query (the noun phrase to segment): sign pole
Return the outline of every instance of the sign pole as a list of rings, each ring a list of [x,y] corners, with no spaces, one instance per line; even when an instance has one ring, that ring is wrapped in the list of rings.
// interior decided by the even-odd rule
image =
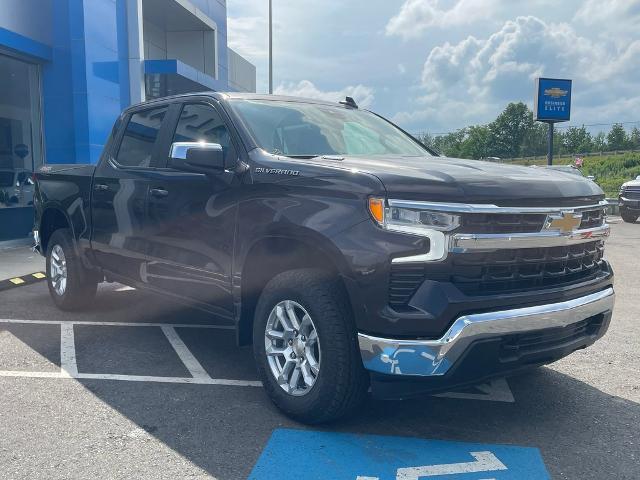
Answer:
[[[272,0],[269,0],[269,21],[268,19],[269,24],[268,28],[269,32],[269,94],[273,94],[273,50],[272,45],[273,41],[272,36]]]
[[[553,153],[554,131],[554,122],[548,122],[548,142],[547,161],[547,165],[551,166],[553,163]]]

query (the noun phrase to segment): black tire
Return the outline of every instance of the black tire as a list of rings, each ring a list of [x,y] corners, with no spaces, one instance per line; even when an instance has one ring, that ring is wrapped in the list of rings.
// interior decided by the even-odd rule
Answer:
[[[256,308],[253,332],[253,346],[257,369],[265,389],[271,399],[280,410],[295,420],[309,424],[330,422],[349,415],[363,402],[367,394],[369,378],[363,367],[358,347],[356,330],[344,291],[337,281],[321,270],[313,269],[301,269],[288,271],[278,275],[267,284],[261,295]],[[278,303],[285,300],[291,300],[302,306],[313,320],[321,351],[320,367],[315,382],[308,392],[301,396],[295,396],[287,392],[279,385],[270,368],[265,349],[265,331],[270,313]]]
[[[46,266],[47,282],[50,294],[56,306],[62,310],[71,311],[86,308],[95,298],[98,282],[96,274],[86,269],[83,265],[76,251],[70,229],[59,229],[52,234],[48,242],[46,257]],[[61,248],[65,258],[67,276],[63,294],[57,292],[52,278],[52,252],[57,245]]]
[[[639,215],[638,214],[626,209],[622,208],[621,207],[620,212],[621,216],[624,222],[631,223],[635,223],[637,220]]]

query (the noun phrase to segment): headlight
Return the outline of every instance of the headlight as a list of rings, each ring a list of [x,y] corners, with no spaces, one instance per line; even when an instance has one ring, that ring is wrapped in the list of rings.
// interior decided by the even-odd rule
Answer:
[[[442,232],[447,232],[457,228],[460,224],[460,219],[459,215],[436,211],[393,206],[384,207],[384,199],[372,198],[369,201],[369,209],[374,219],[383,227],[390,230],[414,234],[420,234],[427,233],[434,230]]]

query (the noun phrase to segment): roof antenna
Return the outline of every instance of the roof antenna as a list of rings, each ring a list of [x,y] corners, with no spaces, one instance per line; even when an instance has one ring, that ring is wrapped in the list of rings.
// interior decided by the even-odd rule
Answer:
[[[346,95],[345,100],[338,102],[341,104],[354,108],[358,109],[358,106],[353,98],[349,96],[347,96]]]

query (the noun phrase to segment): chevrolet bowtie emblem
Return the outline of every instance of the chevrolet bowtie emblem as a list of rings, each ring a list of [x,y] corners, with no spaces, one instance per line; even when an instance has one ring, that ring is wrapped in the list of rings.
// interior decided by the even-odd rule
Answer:
[[[568,212],[563,212],[559,215],[548,215],[545,230],[558,230],[564,233],[571,233],[574,229],[580,225],[582,218],[582,214],[576,214]]]

